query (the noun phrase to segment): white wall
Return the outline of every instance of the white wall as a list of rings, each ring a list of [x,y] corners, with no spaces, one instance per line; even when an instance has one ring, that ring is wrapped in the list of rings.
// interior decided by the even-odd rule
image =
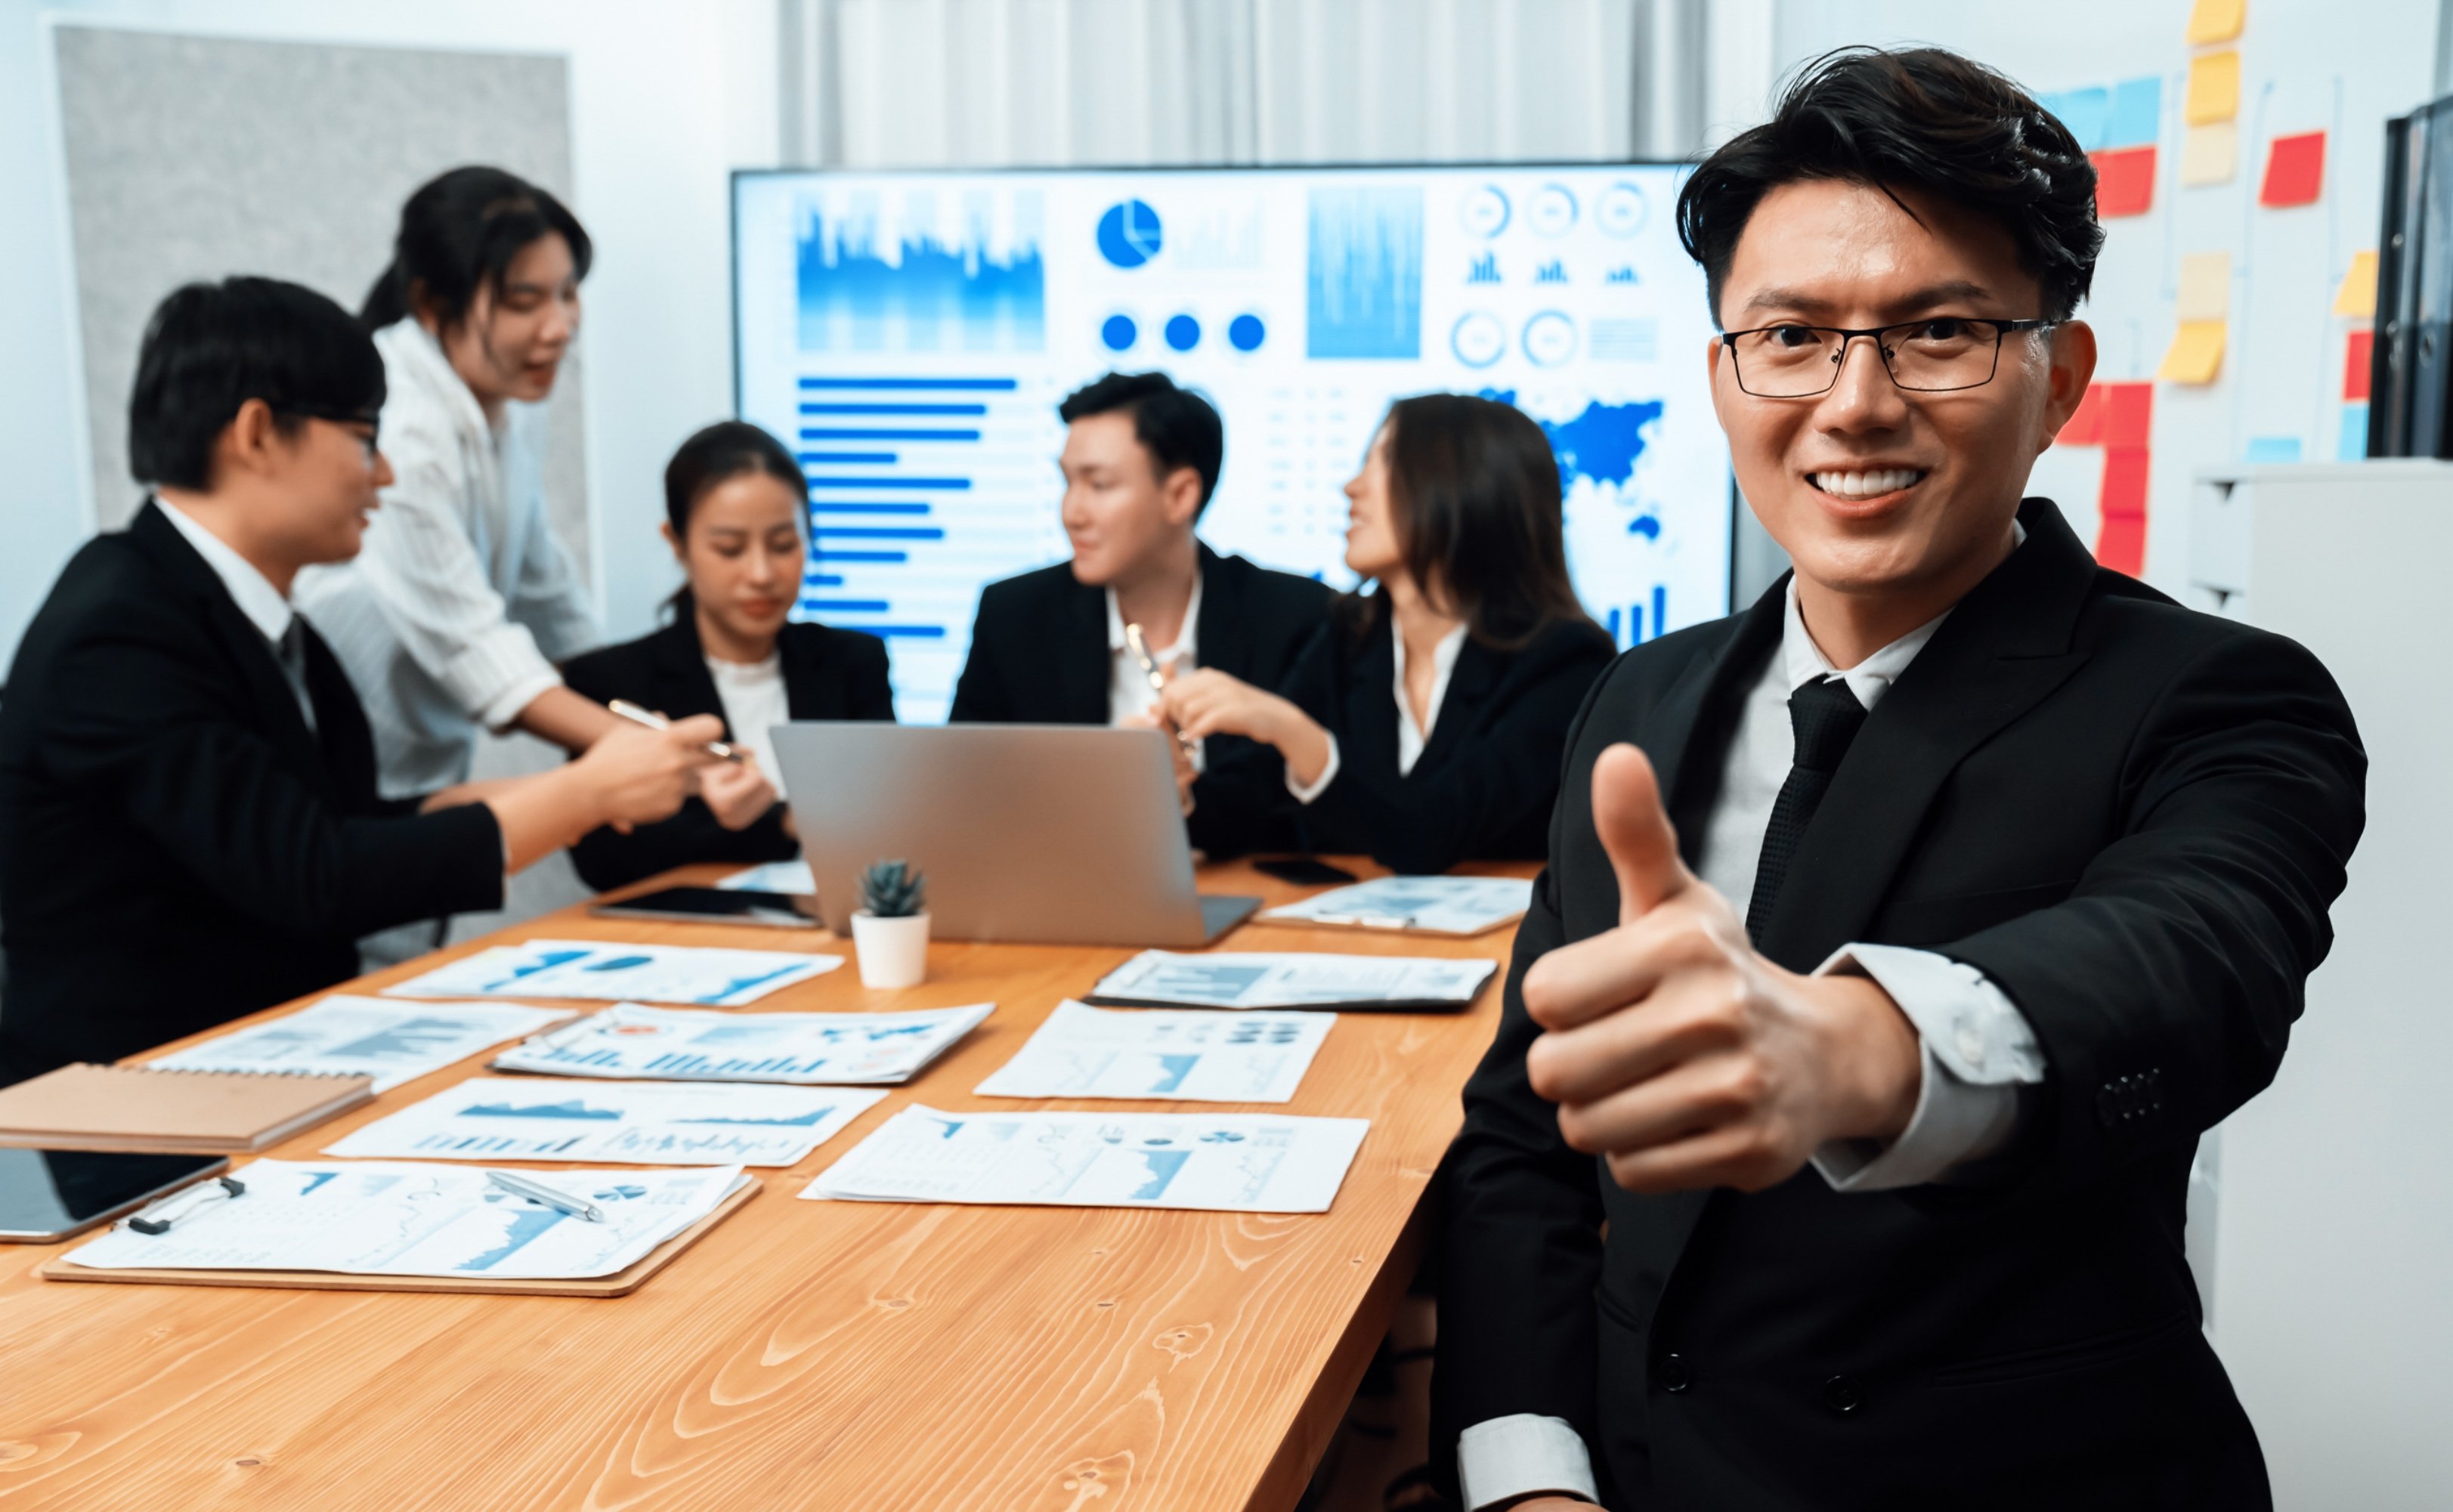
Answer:
[[[663,462],[692,428],[731,412],[728,178],[732,167],[771,166],[776,150],[774,9],[771,0],[425,0],[413,7],[352,0],[89,0],[61,6],[0,0],[0,197],[8,228],[0,246],[0,453],[9,463],[10,493],[0,508],[0,654],[11,654],[24,623],[94,518],[81,418],[70,408],[79,371],[47,18],[253,39],[558,53],[569,59],[575,209],[596,238],[599,258],[588,286],[586,428],[596,587],[609,637],[641,634],[676,578],[657,538]]]

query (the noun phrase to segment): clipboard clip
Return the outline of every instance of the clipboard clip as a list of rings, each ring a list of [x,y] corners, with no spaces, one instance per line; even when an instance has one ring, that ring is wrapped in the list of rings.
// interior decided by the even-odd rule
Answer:
[[[152,1204],[123,1221],[128,1228],[150,1237],[169,1233],[176,1223],[215,1203],[232,1200],[244,1194],[246,1185],[234,1177],[225,1175],[209,1182],[199,1183]]]

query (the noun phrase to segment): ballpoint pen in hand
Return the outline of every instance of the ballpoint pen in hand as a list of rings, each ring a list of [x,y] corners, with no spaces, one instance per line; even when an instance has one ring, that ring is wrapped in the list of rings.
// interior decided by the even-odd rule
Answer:
[[[648,728],[661,729],[669,727],[671,721],[661,715],[623,699],[614,699],[607,706],[609,711],[618,717]],[[719,760],[737,762],[742,761],[742,752],[738,746],[720,741],[705,743],[701,749]]]
[[[1138,623],[1128,623],[1125,628],[1127,647],[1136,659],[1154,692],[1164,694],[1167,685],[1166,677],[1148,649],[1146,638]],[[1158,706],[1157,718],[1187,756],[1195,751],[1198,743],[1185,734],[1166,714],[1163,706]]]

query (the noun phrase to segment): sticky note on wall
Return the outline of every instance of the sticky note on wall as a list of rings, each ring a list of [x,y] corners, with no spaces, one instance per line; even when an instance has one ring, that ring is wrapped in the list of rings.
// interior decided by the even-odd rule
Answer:
[[[2237,116],[2240,84],[2240,59],[2235,50],[2195,57],[2191,63],[2184,103],[2184,121],[2191,126],[2232,120]]]
[[[2042,97],[2038,102],[2064,125],[2083,150],[2092,152],[2106,146],[2105,129],[2111,108],[2111,91],[2104,87],[2088,87]]]
[[[2122,148],[2152,144],[2160,140],[2162,86],[2164,80],[2157,74],[2119,82],[2112,90],[2104,132],[2104,147]]]
[[[2090,158],[2098,173],[2097,210],[2100,218],[2143,214],[2151,209],[2158,149],[2150,146],[2094,153]]]
[[[2214,251],[2184,255],[2181,265],[2176,314],[2183,323],[2224,320],[2227,314],[2230,278],[2230,257],[2228,251]]]
[[[2350,332],[2346,346],[2343,398],[2347,402],[2365,404],[2371,398],[2374,345],[2372,329],[2363,328]]]
[[[2211,384],[2220,372],[2225,338],[2224,320],[2182,321],[2156,372],[2159,380],[2194,385]]]
[[[2271,209],[2313,204],[2322,194],[2325,133],[2321,130],[2273,138],[2270,144],[2264,175],[2260,193],[2260,203]]]
[[[2180,168],[2180,181],[2184,187],[2202,187],[2229,183],[2236,171],[2237,129],[2234,122],[2226,121],[2185,128]]]
[[[2202,46],[2236,40],[2244,30],[2245,0],[2195,0],[2187,26],[2186,40],[2190,46]]]
[[[2336,292],[2331,311],[2334,315],[2357,318],[2373,318],[2376,311],[2378,273],[2378,255],[2375,249],[2363,249],[2354,253],[2351,264]]]

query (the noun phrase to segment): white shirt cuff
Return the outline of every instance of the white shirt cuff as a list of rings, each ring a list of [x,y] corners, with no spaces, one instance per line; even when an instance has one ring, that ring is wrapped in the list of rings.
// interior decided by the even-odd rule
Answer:
[[[490,731],[500,734],[511,727],[522,711],[545,692],[562,685],[562,679],[550,667],[510,685],[476,711],[476,718]]]
[[[1289,766],[1286,774],[1286,786],[1293,797],[1300,803],[1307,806],[1316,800],[1335,779],[1341,769],[1341,758],[1338,741],[1332,732],[1326,735],[1329,746],[1327,758],[1318,777],[1307,786],[1297,783]]]
[[[1811,1161],[1834,1190],[1847,1192],[1889,1189],[1939,1181],[1956,1166],[1997,1151],[2016,1130],[2020,1086],[2044,1082],[2044,1063],[2031,1027],[2001,990],[1975,968],[1938,954],[1905,947],[1852,944],[1834,953],[1814,974],[1848,971],[1871,977],[1890,996],[1919,1033],[1922,1076],[1917,1104],[1905,1131],[1886,1146],[1872,1141],[1834,1141],[1817,1150]]]
[[[1511,1499],[1543,1492],[1573,1495],[1599,1503],[1588,1447],[1566,1421],[1547,1415],[1515,1414],[1480,1422],[1464,1429],[1458,1441],[1459,1480],[1466,1512],[1473,1512]]]

